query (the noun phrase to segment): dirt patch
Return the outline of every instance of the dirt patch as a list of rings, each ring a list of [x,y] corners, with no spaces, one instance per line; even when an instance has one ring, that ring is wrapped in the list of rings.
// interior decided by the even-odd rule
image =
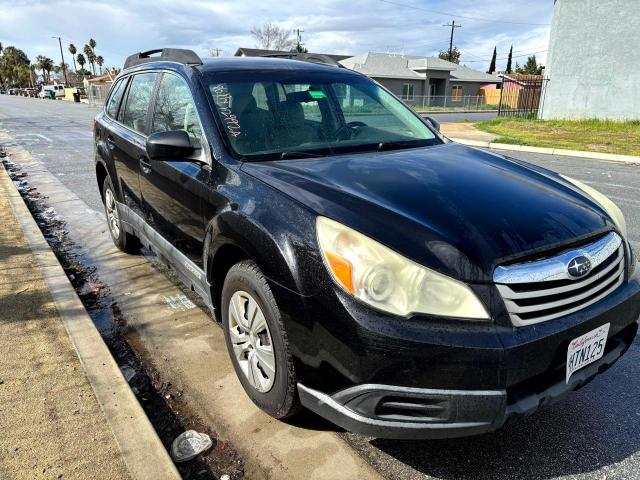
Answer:
[[[3,163],[46,239],[58,259],[130,386],[166,448],[170,451],[172,441],[185,430],[194,430],[208,434],[213,441],[213,447],[193,460],[175,465],[184,479],[240,479],[244,477],[244,462],[233,447],[219,438],[215,430],[201,420],[195,412],[191,412],[182,398],[182,392],[161,377],[157,371],[145,364],[127,341],[127,323],[116,301],[111,297],[108,286],[100,281],[95,268],[69,235],[64,219],[47,205],[47,198],[39,193],[36,188],[29,185],[26,174],[19,166],[4,157]]]

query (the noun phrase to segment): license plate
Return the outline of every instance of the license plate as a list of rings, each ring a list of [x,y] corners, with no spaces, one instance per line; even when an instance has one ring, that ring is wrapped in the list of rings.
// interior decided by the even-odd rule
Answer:
[[[603,356],[610,326],[609,322],[571,341],[569,345],[567,354],[566,381],[568,384],[571,375],[580,369],[598,360]]]

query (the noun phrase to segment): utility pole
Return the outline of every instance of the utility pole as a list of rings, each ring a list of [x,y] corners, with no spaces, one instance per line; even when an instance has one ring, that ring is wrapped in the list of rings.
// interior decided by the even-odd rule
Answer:
[[[222,52],[222,50],[218,48],[212,48],[208,50],[211,56],[219,57]]]
[[[296,51],[298,52],[302,52],[302,48],[301,33],[305,31],[304,30],[300,28],[298,28],[294,30],[296,32],[297,40]]]
[[[454,20],[449,24],[442,25],[445,26],[451,27],[450,41],[448,59],[450,61],[452,61],[452,52],[453,44],[454,32],[455,28],[460,28],[463,26],[461,25],[456,25]]]
[[[52,38],[57,39],[58,39],[62,61],[62,65],[63,73],[65,81],[65,87],[69,86],[67,76],[66,67],[64,59],[63,51],[61,41],[61,37],[57,36],[52,36]]]

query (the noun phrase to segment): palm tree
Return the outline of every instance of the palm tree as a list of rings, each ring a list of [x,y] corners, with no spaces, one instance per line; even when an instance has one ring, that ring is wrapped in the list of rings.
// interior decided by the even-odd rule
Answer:
[[[80,54],[77,54],[77,62],[81,67],[81,72],[84,77],[85,72],[84,67],[85,63],[86,65],[86,60],[84,55],[82,53],[78,53]]]
[[[93,75],[95,75],[95,65],[94,67],[95,59],[95,55],[90,45],[86,44],[83,48],[83,51],[89,64],[91,65],[91,70],[92,68]]]
[[[47,83],[50,82],[51,78],[51,73],[53,69],[54,71],[55,65],[53,61],[53,60],[48,57],[45,57],[44,62],[42,66],[43,69],[46,70],[47,76]]]
[[[96,41],[92,38],[91,38],[88,43],[94,53],[95,53]]]
[[[74,63],[74,70],[77,74],[77,68],[76,63],[75,56],[77,52],[75,45],[71,44],[70,43],[68,49],[71,54],[72,54],[72,58]]]
[[[44,83],[48,83],[47,73],[47,57],[43,55],[38,55],[36,58],[36,62],[35,64],[36,68],[41,70],[42,72],[43,81]]]
[[[100,68],[100,73],[102,76],[102,65],[104,64],[104,60],[102,56],[98,55],[95,59],[96,63]]]

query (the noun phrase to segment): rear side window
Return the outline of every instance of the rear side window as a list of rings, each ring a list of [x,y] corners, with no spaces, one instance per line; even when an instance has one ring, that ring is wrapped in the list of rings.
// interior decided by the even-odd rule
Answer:
[[[152,133],[157,132],[179,130],[185,130],[189,135],[195,148],[199,148],[201,144],[202,133],[198,118],[188,85],[183,79],[175,75],[165,74],[161,81],[156,100],[153,118]]]
[[[108,116],[114,119],[117,117],[118,109],[125,90],[126,83],[126,79],[120,79],[116,84],[113,89],[106,106],[105,110]]]
[[[157,73],[136,74],[131,81],[124,110],[120,117],[120,121],[125,125],[141,133],[146,133],[147,129],[146,121],[148,109],[153,92],[157,75]]]

